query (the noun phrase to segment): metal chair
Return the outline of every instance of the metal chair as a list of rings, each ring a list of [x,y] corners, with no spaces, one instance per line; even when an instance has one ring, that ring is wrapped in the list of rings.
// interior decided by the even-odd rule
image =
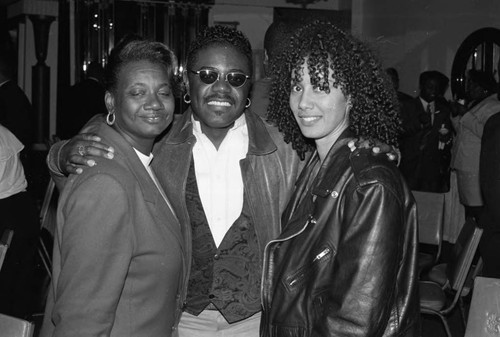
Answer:
[[[464,225],[461,231],[456,244],[459,245],[447,266],[446,271],[447,281],[449,285],[449,290],[445,290],[440,284],[430,281],[420,281],[420,305],[422,314],[436,315],[441,319],[448,337],[452,337],[446,316],[454,310],[458,302],[459,304],[464,326],[466,325],[465,315],[463,311],[462,295],[462,291],[468,275],[472,275],[471,270],[472,262],[480,240],[483,230],[479,228],[473,219],[468,219]]]
[[[431,245],[435,250],[434,254],[420,251],[418,258],[418,266],[419,274],[435,265],[439,260],[441,253],[443,236],[444,216],[445,194],[443,193],[421,192],[412,190],[417,206],[419,237],[419,243],[422,244]]]
[[[9,229],[5,229],[0,240],[0,271],[1,269],[9,246],[10,246],[14,232],[13,230]]]

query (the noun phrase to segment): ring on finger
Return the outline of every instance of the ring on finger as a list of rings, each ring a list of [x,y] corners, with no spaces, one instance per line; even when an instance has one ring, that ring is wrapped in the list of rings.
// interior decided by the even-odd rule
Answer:
[[[85,146],[80,145],[77,149],[78,149],[78,152],[82,157],[85,156],[86,153]]]

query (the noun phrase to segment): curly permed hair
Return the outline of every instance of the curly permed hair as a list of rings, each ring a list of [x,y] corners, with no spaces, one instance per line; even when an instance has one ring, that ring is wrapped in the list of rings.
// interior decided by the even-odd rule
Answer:
[[[321,87],[328,93],[330,84],[336,87],[340,87],[344,95],[351,98],[352,108],[349,113],[349,120],[350,128],[356,135],[379,140],[387,144],[396,145],[401,123],[399,119],[397,96],[386,73],[367,46],[352,36],[345,33],[330,23],[316,21],[297,30],[292,36],[288,45],[279,56],[271,61],[271,68],[275,79],[270,95],[270,106],[268,112],[268,121],[276,125],[283,134],[285,142],[290,143],[302,159],[308,151],[314,150],[314,142],[303,136],[295,120],[289,104],[291,85],[301,81],[301,69],[306,58],[312,86]],[[329,83],[329,77],[332,73],[333,83]]]
[[[187,59],[187,69],[191,69],[192,65],[196,62],[198,51],[213,45],[225,45],[232,46],[246,57],[250,71],[254,70],[253,69],[252,48],[248,38],[240,31],[226,26],[216,25],[215,26],[207,27],[201,31],[190,45],[188,50]],[[249,76],[252,76],[250,72]]]

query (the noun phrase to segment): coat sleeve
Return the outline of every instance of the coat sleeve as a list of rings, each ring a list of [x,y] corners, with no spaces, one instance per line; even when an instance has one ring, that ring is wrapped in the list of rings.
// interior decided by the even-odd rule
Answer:
[[[341,217],[341,226],[340,241],[335,259],[326,317],[315,336],[341,336],[348,337],[361,336],[365,337],[382,335],[388,323],[393,302],[392,295],[396,293],[398,269],[403,254],[405,225],[403,201],[389,188],[380,183],[376,183],[356,189],[352,195],[346,196],[344,213]]]
[[[115,317],[116,310],[125,282],[134,246],[132,233],[131,214],[132,210],[128,202],[126,191],[117,180],[109,175],[91,175],[69,193],[59,216],[63,226],[58,227],[56,242],[60,255],[60,261],[53,261],[60,264],[60,274],[55,276],[55,301],[52,317],[55,328],[53,336],[109,336]]]
[[[480,159],[480,181],[485,205],[489,214],[495,219],[500,219],[500,207],[497,206],[500,199],[500,116],[500,112],[490,118],[486,123],[482,139]]]

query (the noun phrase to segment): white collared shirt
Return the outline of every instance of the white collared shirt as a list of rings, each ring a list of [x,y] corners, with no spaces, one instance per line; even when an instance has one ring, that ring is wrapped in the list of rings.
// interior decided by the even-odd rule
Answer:
[[[195,167],[195,173],[200,197],[212,235],[217,246],[221,243],[226,233],[241,213],[243,205],[244,188],[240,165],[240,161],[247,156],[249,141],[245,114],[241,115],[235,122],[232,128],[228,132],[220,145],[218,150],[202,131],[200,123],[192,117],[193,133],[197,141],[193,148],[193,156]]]

